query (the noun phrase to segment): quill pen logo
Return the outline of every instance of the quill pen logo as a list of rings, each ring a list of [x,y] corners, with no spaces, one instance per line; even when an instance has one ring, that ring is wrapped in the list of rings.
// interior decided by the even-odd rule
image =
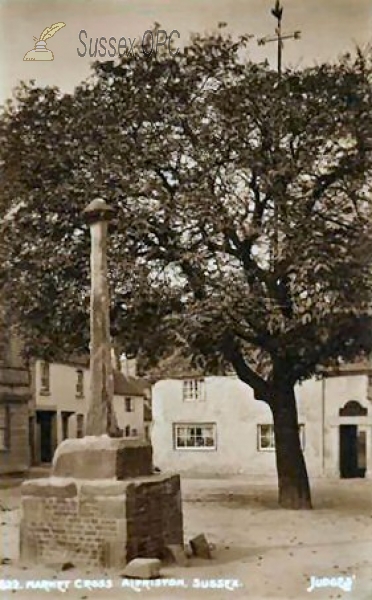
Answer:
[[[34,49],[26,53],[23,59],[25,61],[49,61],[54,60],[54,56],[52,51],[48,50],[46,46],[46,40],[54,36],[61,28],[65,27],[65,23],[59,22],[45,28],[38,39],[34,36],[35,44]]]

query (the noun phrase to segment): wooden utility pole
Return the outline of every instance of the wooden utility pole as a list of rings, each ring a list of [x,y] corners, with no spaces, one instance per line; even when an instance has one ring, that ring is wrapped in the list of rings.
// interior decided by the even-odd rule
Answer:
[[[90,227],[91,239],[91,296],[90,319],[90,403],[87,418],[86,436],[96,436],[107,434],[113,437],[121,436],[118,428],[113,406],[113,378],[110,335],[109,306],[109,296],[107,276],[107,234],[108,222],[112,219],[113,209],[102,199],[97,198],[90,203],[84,211],[85,220]]]
[[[279,80],[281,78],[282,70],[282,54],[284,43],[283,45],[284,40],[291,39],[297,40],[300,39],[301,33],[300,31],[296,31],[289,33],[283,34],[281,27],[283,11],[283,8],[280,3],[280,0],[276,0],[275,7],[270,11],[277,20],[277,26],[275,30],[275,36],[267,36],[263,38],[258,39],[258,45],[265,45],[266,43],[277,42],[278,51],[277,58],[277,66]]]
[[[284,44],[284,40],[291,39],[298,40],[301,36],[301,31],[296,31],[289,33],[282,34],[282,22],[283,8],[280,3],[280,0],[276,0],[274,8],[271,11],[272,15],[277,19],[277,26],[275,30],[275,36],[268,36],[258,39],[258,45],[264,45],[268,43],[275,42],[277,43],[277,65],[278,79],[281,80],[282,70],[282,55]],[[279,221],[279,209],[277,203],[275,203],[274,208],[275,234],[273,251],[271,257],[271,263],[275,268],[275,262],[279,254],[279,233],[278,229]]]

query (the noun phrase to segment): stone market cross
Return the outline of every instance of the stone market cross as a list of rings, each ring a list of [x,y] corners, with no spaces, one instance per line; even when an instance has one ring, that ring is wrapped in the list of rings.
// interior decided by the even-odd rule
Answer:
[[[112,437],[120,437],[122,433],[118,426],[113,406],[113,374],[111,358],[110,325],[109,307],[110,309],[107,270],[107,235],[108,223],[112,218],[114,211],[103,199],[97,198],[87,206],[83,213],[86,221],[90,228],[91,236],[91,297],[90,320],[90,404],[88,409],[86,434],[91,436],[106,434]]]

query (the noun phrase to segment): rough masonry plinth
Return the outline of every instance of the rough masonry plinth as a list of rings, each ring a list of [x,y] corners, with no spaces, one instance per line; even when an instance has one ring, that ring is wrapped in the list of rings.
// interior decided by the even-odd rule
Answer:
[[[98,438],[84,438],[80,440],[67,440],[57,449],[53,466],[53,474],[50,478],[26,481],[22,485],[22,513],[20,543],[21,560],[45,564],[69,560],[77,565],[121,568],[135,557],[162,558],[166,555],[166,546],[173,544],[183,544],[183,523],[179,475],[150,475],[148,471],[151,464],[151,446],[102,436]],[[86,459],[87,470],[82,468]]]
[[[53,461],[52,473],[54,476],[71,477],[82,479],[106,479],[115,478],[122,480],[131,477],[152,475],[152,446],[142,441],[130,440],[123,438],[112,438],[107,435],[102,436],[91,436],[80,439],[66,440],[60,444],[55,453]]]

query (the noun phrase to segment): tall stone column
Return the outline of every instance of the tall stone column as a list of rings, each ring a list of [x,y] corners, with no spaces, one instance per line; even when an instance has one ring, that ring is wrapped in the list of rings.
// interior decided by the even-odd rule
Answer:
[[[111,219],[114,211],[103,199],[97,198],[91,202],[84,211],[84,217],[90,227],[91,237],[91,291],[90,324],[90,401],[87,418],[86,435],[91,436],[98,436],[106,433],[112,437],[119,437],[121,433],[117,426],[117,422],[113,407],[113,376],[111,356],[109,306],[109,295],[107,275],[107,235],[108,223]]]

